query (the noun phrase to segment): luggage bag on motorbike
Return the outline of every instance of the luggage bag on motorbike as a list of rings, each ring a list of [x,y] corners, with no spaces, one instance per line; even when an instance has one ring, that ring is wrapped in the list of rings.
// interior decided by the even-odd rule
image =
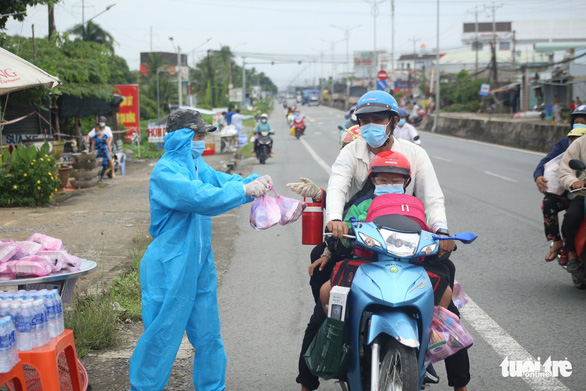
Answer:
[[[316,336],[311,343],[304,355],[305,362],[312,373],[317,376],[326,380],[339,377],[345,374],[349,361],[350,355],[346,322],[328,317],[322,324]]]

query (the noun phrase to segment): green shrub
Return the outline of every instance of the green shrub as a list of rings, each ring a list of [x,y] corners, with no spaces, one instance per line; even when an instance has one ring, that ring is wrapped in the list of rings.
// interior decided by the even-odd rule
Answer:
[[[25,147],[21,145],[11,152],[5,152],[2,156],[2,163],[0,167],[0,206],[47,206],[60,184],[58,173],[58,167],[53,157],[49,155],[49,145],[45,142],[38,151],[35,146]]]

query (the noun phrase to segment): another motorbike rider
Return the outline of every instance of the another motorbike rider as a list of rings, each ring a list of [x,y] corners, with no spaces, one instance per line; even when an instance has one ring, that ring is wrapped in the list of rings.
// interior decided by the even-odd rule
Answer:
[[[567,136],[558,141],[550,152],[540,161],[535,170],[533,175],[538,191],[544,194],[542,205],[545,235],[548,241],[552,241],[551,247],[545,258],[545,262],[550,262],[557,258],[558,254],[562,254],[559,261],[561,265],[566,265],[568,257],[566,252],[562,250],[563,246],[563,242],[560,233],[558,214],[568,208],[570,204],[567,192],[560,194],[554,194],[548,191],[547,181],[544,176],[545,164],[555,158],[564,153],[570,145],[572,141],[586,133],[586,129],[580,126],[573,127],[576,125],[586,125],[586,111],[581,111],[577,108],[572,114],[570,121],[571,130]]]
[[[201,157],[205,147],[204,139],[207,132],[215,131],[215,127],[204,122],[199,112],[180,109],[170,114],[167,123],[167,134],[164,138],[166,151],[154,168],[150,179],[149,192],[151,222],[149,232],[154,239],[141,261],[140,270],[144,332],[137,343],[130,360],[129,377],[132,391],[163,390],[167,384],[173,363],[185,332],[195,350],[193,381],[198,391],[210,391],[223,390],[225,386],[226,355],[220,332],[220,322],[217,300],[217,280],[211,244],[211,216],[219,215],[265,194],[272,181],[268,176],[251,175],[245,179],[213,170]]]
[[[385,194],[404,194],[405,189],[411,180],[411,172],[410,165],[406,157],[399,152],[391,151],[383,151],[375,156],[370,164],[369,178],[375,186],[375,191],[359,199],[351,206],[345,216],[344,220],[350,227],[350,218],[353,217],[361,221],[365,221],[372,201],[375,197]],[[422,265],[426,270],[432,283],[434,294],[434,304],[448,309],[452,297],[452,290],[450,286],[450,275],[453,264],[449,261],[441,261],[437,260],[433,262],[424,262]],[[336,274],[347,275],[354,275],[360,263],[371,262],[371,260],[361,260],[363,261],[349,263],[343,262],[338,262],[332,274],[332,279],[328,280],[320,289],[320,297],[324,313],[328,313],[325,307],[328,303],[331,289],[333,283],[333,278]],[[349,249],[350,245],[346,239],[342,239],[342,244]]]
[[[373,186],[368,177],[370,163],[375,155],[386,150],[398,151],[406,156],[411,166],[412,180],[406,188],[406,194],[416,195],[424,204],[427,217],[427,224],[437,235],[449,235],[444,204],[444,198],[431,162],[425,150],[408,141],[395,138],[391,135],[399,120],[397,101],[388,93],[381,91],[369,91],[360,98],[355,113],[359,121],[363,140],[356,140],[342,149],[333,165],[327,189],[327,228],[338,239],[348,232],[348,224],[342,221],[346,203],[358,194],[364,195],[373,191]],[[303,355],[325,317],[322,307],[318,302],[306,330],[299,362],[299,375],[296,380],[303,386],[302,390],[316,389],[319,385],[319,381],[307,368]],[[465,390],[470,378],[467,350],[462,350],[446,360],[449,385],[458,390]],[[324,280],[323,273],[329,270],[325,267],[321,273],[314,269],[310,284],[315,293],[315,281],[323,281],[329,279],[329,273]],[[456,243],[452,240],[440,241],[440,253],[453,251]],[[452,302],[449,308],[453,313],[460,314]],[[319,246],[312,253],[312,261],[318,254]],[[321,258],[329,256],[325,251]]]
[[[417,145],[421,145],[420,137],[415,127],[407,122],[409,117],[408,113],[403,109],[399,109],[399,121],[393,133],[393,137],[397,139],[402,139],[407,140]]]
[[[577,172],[569,167],[569,160],[576,159],[586,162],[586,137],[580,137],[569,146],[561,160],[559,170],[559,177],[560,183],[566,190],[579,190],[574,193],[574,197],[569,206],[564,218],[562,225],[562,232],[565,242],[563,249],[567,252],[568,260],[566,270],[571,273],[579,271],[582,266],[576,253],[574,238],[584,217],[584,201],[586,194],[584,183],[586,179],[586,173],[582,172]],[[570,122],[573,129],[586,127],[586,104],[575,109],[570,118]]]
[[[254,151],[256,155],[258,148],[258,139],[262,131],[269,132],[269,136],[275,134],[272,127],[268,122],[268,115],[264,113],[260,115],[260,120],[257,124],[254,130],[255,136],[254,147]],[[273,140],[274,139],[270,138],[270,144],[269,144],[271,156],[272,158],[272,152]]]

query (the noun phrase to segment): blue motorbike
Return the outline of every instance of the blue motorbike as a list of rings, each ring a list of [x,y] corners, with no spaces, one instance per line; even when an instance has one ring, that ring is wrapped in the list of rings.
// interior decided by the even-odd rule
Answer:
[[[418,259],[438,254],[440,240],[457,240],[467,244],[472,242],[478,237],[471,233],[463,233],[452,236],[439,236],[421,229],[415,221],[403,215],[390,214],[377,217],[370,224],[351,219],[352,228],[347,236],[355,245],[378,253],[378,261],[361,265],[354,276],[348,297],[346,321],[348,326],[350,359],[345,381],[339,382],[343,390],[360,391],[388,391],[392,390],[415,391],[422,389],[426,371],[426,353],[431,328],[434,304],[433,288],[425,269],[418,264]]]

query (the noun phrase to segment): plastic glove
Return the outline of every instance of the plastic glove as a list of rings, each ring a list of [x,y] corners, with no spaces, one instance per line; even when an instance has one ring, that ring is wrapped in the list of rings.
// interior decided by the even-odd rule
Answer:
[[[264,175],[259,178],[256,179],[265,185],[265,187],[267,187],[268,188],[273,185],[273,183],[271,177],[268,175]]]
[[[322,192],[321,188],[317,186],[314,182],[307,178],[301,177],[300,182],[294,183],[288,183],[286,186],[290,188],[291,190],[304,197],[310,197],[318,201],[320,201],[322,197]]]
[[[245,185],[244,186],[245,196],[250,197],[257,198],[261,197],[266,194],[268,190],[266,186],[260,181],[259,180],[255,180]]]

